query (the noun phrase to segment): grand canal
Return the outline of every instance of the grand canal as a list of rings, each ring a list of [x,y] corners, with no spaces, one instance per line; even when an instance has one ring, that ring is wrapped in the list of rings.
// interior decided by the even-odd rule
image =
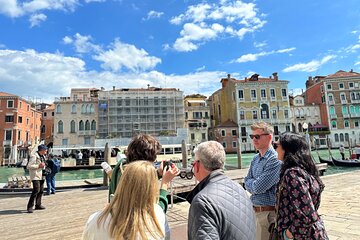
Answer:
[[[101,169],[97,169],[95,170],[81,170],[69,171],[61,172],[56,175],[56,181],[72,180],[87,179],[100,178],[104,175]],[[9,168],[5,166],[0,167],[0,183],[6,183],[9,177],[26,175],[22,168],[13,168],[15,167]],[[356,170],[359,170],[360,168],[348,167],[343,167],[329,166],[325,174],[326,175]],[[246,153],[242,155],[242,167],[245,168],[249,167],[251,161],[255,153]],[[227,158],[226,167],[236,166],[237,162],[237,154],[227,154]],[[329,154],[328,150],[320,150],[319,153],[321,157],[325,158],[329,158]],[[340,159],[339,151],[334,149],[332,153],[335,158]],[[317,153],[314,150],[312,153],[316,161],[318,161]],[[348,152],[345,154],[348,156]]]

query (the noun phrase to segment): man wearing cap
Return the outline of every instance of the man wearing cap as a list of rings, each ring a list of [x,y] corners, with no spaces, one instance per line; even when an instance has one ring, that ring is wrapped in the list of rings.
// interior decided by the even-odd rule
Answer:
[[[41,204],[44,186],[44,179],[42,173],[42,172],[45,167],[45,160],[46,162],[45,156],[47,152],[47,147],[42,144],[38,146],[38,151],[36,152],[30,157],[29,162],[27,167],[29,171],[31,182],[32,180],[33,190],[27,205],[27,209],[28,213],[33,213],[33,212],[34,200],[35,202],[35,210],[42,210],[46,208]]]

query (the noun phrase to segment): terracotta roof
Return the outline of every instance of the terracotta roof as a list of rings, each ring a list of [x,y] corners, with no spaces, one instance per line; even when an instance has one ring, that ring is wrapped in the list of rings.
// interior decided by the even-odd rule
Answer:
[[[329,75],[325,77],[325,79],[334,78],[353,77],[360,76],[360,74],[356,72],[350,71],[351,72],[342,71],[344,70],[340,70],[338,71],[334,74]]]
[[[231,120],[228,120],[224,122],[219,124],[217,127],[236,127],[238,126],[235,122]]]
[[[237,80],[233,78],[230,79],[230,80],[236,83],[246,83],[250,82],[248,83],[255,82],[253,83],[260,82],[289,82],[286,80],[276,80],[273,78],[258,78],[258,80],[254,81],[255,80],[250,80],[250,78],[246,78],[243,80]],[[228,78],[224,78],[220,81],[224,80],[228,80]]]
[[[17,95],[11,94],[4,92],[0,92],[0,97],[19,97]]]

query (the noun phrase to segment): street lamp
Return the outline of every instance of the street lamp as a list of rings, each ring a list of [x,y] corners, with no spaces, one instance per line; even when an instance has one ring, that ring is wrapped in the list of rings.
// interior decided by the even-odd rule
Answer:
[[[309,136],[308,129],[308,125],[305,121],[302,126],[303,129],[305,133],[306,142],[308,143],[310,151],[311,151],[310,137]]]

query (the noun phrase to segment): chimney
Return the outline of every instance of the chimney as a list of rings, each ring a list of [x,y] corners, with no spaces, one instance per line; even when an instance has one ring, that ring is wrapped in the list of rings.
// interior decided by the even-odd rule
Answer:
[[[115,86],[113,86],[113,91],[115,91]]]
[[[352,70],[351,68],[350,73],[353,73],[353,69]]]
[[[275,81],[278,81],[278,74],[279,73],[275,72],[271,75],[273,75]]]
[[[231,77],[231,75],[229,74],[227,74],[228,79],[232,78]]]

